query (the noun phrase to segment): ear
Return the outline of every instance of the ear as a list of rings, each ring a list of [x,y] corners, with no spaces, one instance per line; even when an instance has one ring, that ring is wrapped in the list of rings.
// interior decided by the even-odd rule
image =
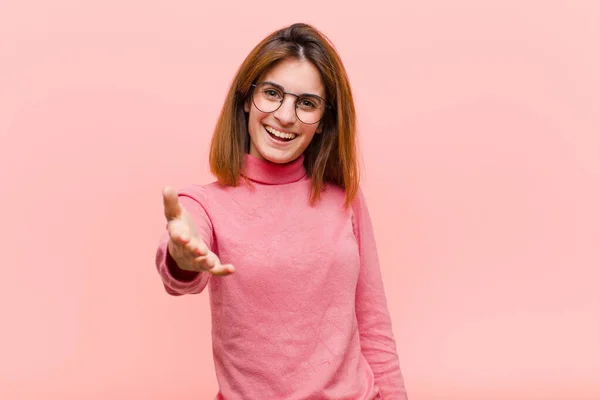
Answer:
[[[251,112],[250,111],[250,101],[248,100],[247,99],[244,103],[244,111],[247,113]]]
[[[317,134],[321,134],[323,131],[323,126],[320,122],[319,125],[316,130],[315,133]]]

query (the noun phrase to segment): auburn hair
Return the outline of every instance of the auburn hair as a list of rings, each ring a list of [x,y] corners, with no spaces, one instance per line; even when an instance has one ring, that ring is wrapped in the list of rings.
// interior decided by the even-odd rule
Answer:
[[[341,187],[345,192],[346,207],[350,206],[358,192],[359,180],[356,145],[356,112],[348,77],[340,57],[332,44],[326,36],[311,25],[301,23],[297,23],[272,33],[261,41],[249,54],[239,68],[231,84],[215,128],[211,144],[209,157],[210,169],[222,185],[237,186],[243,173],[245,153],[249,152],[250,138],[247,130],[248,116],[244,109],[245,102],[249,101],[253,84],[278,62],[290,58],[309,61],[318,69],[325,88],[325,95],[328,106],[321,122],[322,133],[314,136],[304,153],[304,166],[311,179],[310,203],[314,204],[327,183]]]

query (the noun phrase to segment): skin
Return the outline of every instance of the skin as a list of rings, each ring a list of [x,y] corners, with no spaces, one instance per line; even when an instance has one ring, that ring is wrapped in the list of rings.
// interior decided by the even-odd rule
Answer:
[[[199,236],[197,227],[192,218],[179,201],[177,192],[172,187],[165,187],[163,190],[163,198],[164,212],[167,223],[167,228],[169,235],[168,250],[172,257],[180,268],[187,271],[192,271],[196,272],[207,271],[216,276],[225,276],[235,272],[234,266],[230,264],[222,264],[216,254],[212,252]]]
[[[298,158],[306,149],[315,135],[322,132],[319,124],[307,125],[298,120],[295,111],[296,97],[286,95],[280,108],[272,113],[263,113],[255,107],[251,101],[245,104],[245,111],[249,114],[248,131],[251,139],[250,154],[255,157],[275,163],[289,163]],[[167,229],[169,234],[168,249],[171,256],[182,270],[198,272],[205,271],[217,276],[226,276],[235,272],[235,267],[230,264],[222,264],[216,254],[212,252],[199,236],[197,227],[191,216],[180,203],[176,191],[170,187],[164,187],[163,192],[164,215],[167,221]],[[318,70],[311,62],[286,59],[267,71],[262,80],[276,83],[284,88],[286,92],[298,94],[310,93],[325,97],[325,90]],[[265,129],[265,124],[280,131],[294,133],[299,135],[288,143],[278,143],[273,141]]]
[[[306,149],[315,135],[321,133],[321,128],[319,124],[305,124],[298,120],[295,111],[295,104],[297,97],[286,95],[280,108],[273,113],[264,113],[257,109],[251,101],[245,103],[245,111],[249,114],[248,129],[251,140],[250,149],[250,154],[255,157],[275,163],[289,163],[298,158]],[[318,70],[313,64],[305,60],[285,59],[273,67],[262,77],[261,81],[273,82],[283,87],[286,92],[297,94],[311,93],[325,98],[325,89]],[[265,126],[269,126],[283,132],[298,134],[294,140],[284,144],[276,143],[265,130]]]

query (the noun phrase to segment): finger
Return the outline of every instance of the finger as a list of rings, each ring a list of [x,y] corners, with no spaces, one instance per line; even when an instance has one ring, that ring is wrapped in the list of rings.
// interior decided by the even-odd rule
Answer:
[[[182,208],[180,204],[177,192],[172,188],[167,186],[163,190],[163,198],[164,212],[167,222],[181,217],[182,213]]]
[[[219,276],[227,276],[232,274],[236,271],[235,270],[234,266],[230,264],[221,264],[219,263],[216,265],[211,269],[209,271],[212,275]]]
[[[210,251],[207,245],[201,240],[196,237],[192,237],[188,244],[187,243],[186,247],[194,257],[202,257],[207,256],[210,252]]]
[[[207,255],[203,256],[199,256],[197,257],[193,260],[195,265],[198,269],[205,270],[211,270],[214,266],[219,264],[219,262],[218,258],[214,253],[210,252]]]

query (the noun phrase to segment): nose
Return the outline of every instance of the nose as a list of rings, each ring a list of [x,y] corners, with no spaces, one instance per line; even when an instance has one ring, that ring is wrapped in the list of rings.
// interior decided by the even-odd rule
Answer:
[[[292,96],[286,96],[283,101],[280,107],[275,111],[274,115],[277,120],[283,125],[289,125],[294,124],[297,118],[295,109],[297,104],[295,104],[296,98]]]

